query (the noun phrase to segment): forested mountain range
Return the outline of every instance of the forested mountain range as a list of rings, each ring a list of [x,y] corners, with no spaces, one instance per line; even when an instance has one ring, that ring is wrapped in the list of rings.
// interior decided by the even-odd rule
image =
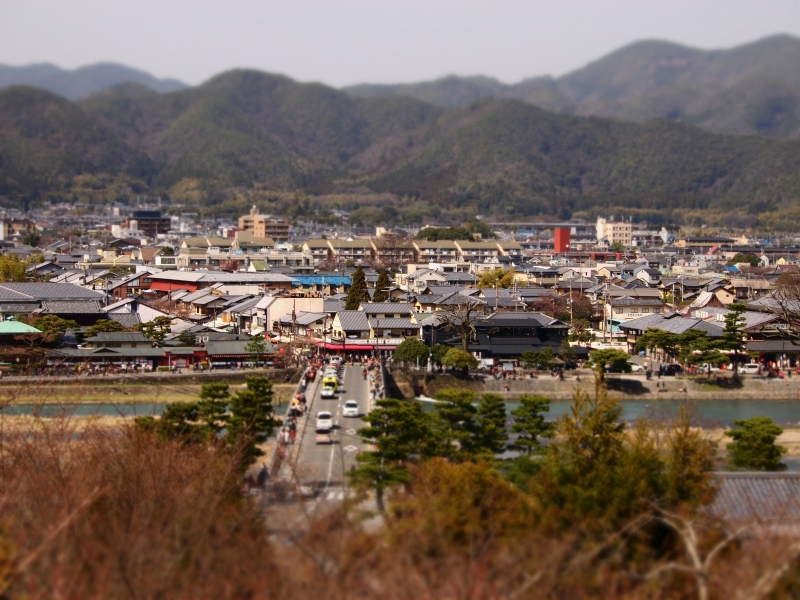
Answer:
[[[145,72],[115,63],[100,63],[83,67],[73,70],[66,70],[47,63],[24,66],[10,66],[0,64],[0,89],[16,85],[27,85],[50,91],[68,99],[77,99],[121,83],[139,83],[157,92],[169,92],[185,88],[185,84],[175,79],[159,79]]]
[[[560,114],[606,117],[639,122],[656,118],[661,118],[693,124],[714,132],[738,135],[749,134],[775,138],[795,138],[800,136],[800,39],[782,34],[728,50],[706,51],[662,41],[643,41],[626,46],[582,68],[558,78],[539,77],[508,85],[487,77],[449,77],[415,84],[377,85],[367,84],[348,87],[345,91],[358,97],[373,97],[388,94],[408,95],[443,107],[460,107],[482,98],[504,98],[520,100]]]
[[[256,201],[263,209],[310,215],[336,205],[353,211],[354,222],[419,222],[423,220],[459,220],[478,213],[511,219],[535,216],[563,218],[609,214],[640,216],[656,222],[743,224],[790,225],[793,218],[800,223],[800,142],[715,134],[685,124],[659,120],[637,123],[600,118],[556,114],[514,99],[484,99],[463,107],[445,108],[399,94],[360,98],[320,84],[301,84],[282,76],[243,70],[224,73],[199,86],[162,94],[137,84],[122,84],[74,102],[48,92],[23,86],[0,90],[0,202],[10,206],[66,199],[101,202],[145,192],[233,213]]]

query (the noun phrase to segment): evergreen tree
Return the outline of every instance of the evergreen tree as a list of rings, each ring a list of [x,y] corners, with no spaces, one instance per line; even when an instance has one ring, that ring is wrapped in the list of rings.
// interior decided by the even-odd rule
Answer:
[[[483,394],[478,404],[476,418],[476,431],[474,445],[476,453],[491,459],[505,451],[509,436],[506,426],[506,405],[503,397],[497,394]]]
[[[428,415],[423,412],[420,404],[415,402],[409,403],[394,399],[377,400],[376,407],[362,419],[369,425],[359,430],[359,434],[363,440],[372,446],[374,450],[360,453],[357,457],[358,467],[347,475],[356,486],[375,490],[378,509],[384,513],[384,491],[396,485],[409,483],[410,477],[407,464],[413,454],[422,454],[422,445],[430,440]]]
[[[732,360],[734,369],[734,377],[738,377],[738,368],[742,353],[746,353],[746,345],[743,337],[742,328],[746,324],[746,320],[742,314],[747,311],[743,303],[733,303],[728,305],[729,312],[725,315],[725,324],[722,337],[717,343],[718,348],[729,352],[733,352]]]
[[[120,323],[114,320],[108,319],[99,319],[95,324],[87,328],[85,332],[85,337],[92,337],[101,332],[126,332],[129,330]]]
[[[166,334],[170,331],[172,320],[172,318],[168,316],[159,316],[148,322],[139,324],[140,331],[148,338],[154,341],[157,346],[162,347]]]
[[[430,350],[426,344],[417,338],[408,338],[398,345],[394,351],[392,357],[394,362],[411,363],[416,363],[418,360],[420,364],[425,364],[429,356]]]
[[[734,428],[725,432],[726,436],[732,438],[732,442],[727,445],[728,453],[731,464],[737,468],[743,469],[773,471],[785,469],[785,465],[781,461],[782,456],[787,452],[786,448],[776,444],[777,437],[783,433],[783,429],[772,421],[769,417],[760,416],[747,419],[738,419],[734,421]]]
[[[368,289],[365,275],[361,266],[358,266],[352,277],[351,286],[345,304],[344,310],[357,310],[362,302],[366,302],[369,300]]]
[[[514,420],[511,428],[511,432],[519,435],[513,445],[514,449],[526,455],[537,454],[542,451],[541,438],[550,438],[554,435],[555,424],[546,421],[543,413],[548,412],[550,407],[550,401],[547,397],[536,395],[521,395],[520,400],[520,406],[511,411]]]
[[[383,269],[379,275],[376,284],[373,295],[373,302],[387,302],[389,299],[388,290],[390,285],[390,281],[385,268]]]
[[[245,469],[263,454],[259,446],[265,442],[272,434],[275,428],[279,423],[274,416],[272,383],[268,377],[248,377],[247,382],[247,388],[234,394],[230,403],[230,416],[228,420],[228,441],[231,447],[239,450],[242,454],[242,469]]]
[[[202,423],[202,433],[207,438],[217,437],[222,431],[226,427],[228,419],[227,408],[230,401],[230,396],[228,384],[222,383],[211,383],[202,385],[200,396],[201,400],[198,404],[197,409],[197,420]]]
[[[267,343],[263,335],[259,333],[255,335],[249,340],[245,346],[245,350],[251,353],[253,359],[257,364],[267,351]]]
[[[470,460],[475,456],[477,426],[476,417],[477,409],[474,405],[475,395],[472,391],[452,389],[440,391],[435,395],[436,403],[433,409],[433,426],[434,455],[458,461]]]

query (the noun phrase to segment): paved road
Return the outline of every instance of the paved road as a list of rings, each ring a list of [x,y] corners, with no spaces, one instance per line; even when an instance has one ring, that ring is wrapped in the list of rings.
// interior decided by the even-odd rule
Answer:
[[[317,385],[311,402],[309,421],[301,439],[295,470],[298,481],[303,484],[313,486],[321,495],[333,500],[344,498],[345,474],[356,463],[355,458],[359,450],[366,448],[357,434],[357,429],[364,425],[359,418],[344,418],[341,413],[346,400],[357,400],[362,416],[369,411],[369,393],[368,382],[362,377],[362,367],[357,366],[343,367],[342,375],[343,383],[334,399],[324,399],[319,396],[321,387]],[[324,410],[331,411],[334,427],[331,433],[332,444],[316,444],[314,427],[316,414]]]

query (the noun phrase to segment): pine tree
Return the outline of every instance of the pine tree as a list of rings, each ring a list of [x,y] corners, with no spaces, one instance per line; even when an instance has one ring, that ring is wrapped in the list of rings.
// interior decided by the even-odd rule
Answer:
[[[274,416],[272,384],[271,379],[264,377],[250,377],[246,379],[247,389],[234,393],[230,403],[230,415],[227,426],[228,432],[228,440],[232,448],[237,448],[242,454],[242,468],[245,469],[263,453],[259,446],[265,442],[273,433],[279,422]]]
[[[429,440],[428,427],[429,417],[423,412],[420,403],[409,403],[394,399],[377,400],[376,407],[362,419],[369,425],[359,430],[359,436],[375,449],[371,451],[363,452],[357,456],[358,467],[348,475],[355,485],[376,490],[376,503],[382,513],[385,509],[383,499],[384,490],[397,485],[408,483],[410,479],[407,464],[412,455],[420,453],[425,440]]]
[[[515,420],[510,431],[520,435],[513,444],[513,448],[524,454],[537,454],[543,451],[540,438],[551,438],[554,434],[555,424],[546,422],[544,415],[550,409],[550,401],[547,397],[536,395],[521,395],[520,400],[520,406],[511,412]]]
[[[390,285],[389,278],[385,269],[383,269],[378,278],[373,295],[373,302],[386,302],[389,300],[388,289]]]
[[[361,303],[369,300],[368,290],[365,275],[360,265],[353,274],[351,285],[344,308],[346,310],[358,310]]]
[[[477,426],[475,444],[477,453],[491,459],[505,451],[508,440],[508,434],[506,426],[506,405],[503,397],[497,394],[483,394],[477,408],[476,422]]]

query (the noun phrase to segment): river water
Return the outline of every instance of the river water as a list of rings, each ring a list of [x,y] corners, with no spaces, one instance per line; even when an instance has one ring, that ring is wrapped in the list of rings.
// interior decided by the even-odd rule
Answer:
[[[755,416],[767,416],[772,418],[775,423],[785,427],[800,426],[800,401],[772,400],[705,400],[694,402],[661,400],[653,402],[625,400],[620,402],[623,408],[622,420],[632,422],[642,416],[646,417],[668,419],[675,417],[682,405],[688,405],[693,413],[693,419],[698,426],[710,428],[733,425],[735,419],[745,419]],[[547,420],[554,420],[568,412],[572,406],[572,401],[551,401],[549,411],[546,415]],[[508,413],[520,405],[515,402],[508,402],[506,405]],[[433,401],[429,398],[419,398],[428,408]]]

